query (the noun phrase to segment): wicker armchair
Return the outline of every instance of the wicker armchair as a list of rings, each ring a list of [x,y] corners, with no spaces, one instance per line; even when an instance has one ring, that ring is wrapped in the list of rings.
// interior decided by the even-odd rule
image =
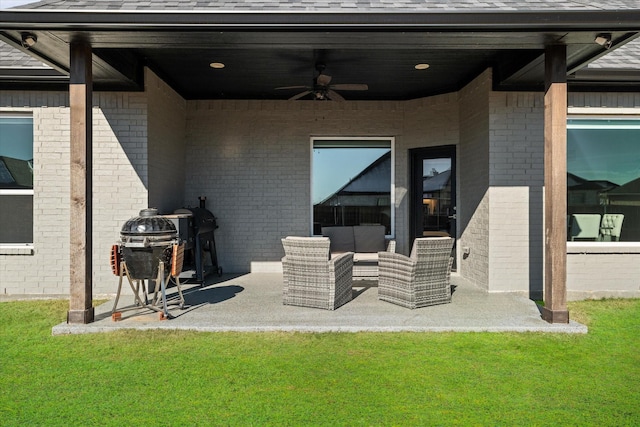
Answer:
[[[453,261],[451,255],[454,239],[447,237],[439,237],[435,238],[415,238],[413,249],[410,257],[390,252],[379,252],[379,272],[378,299],[413,309],[433,305],[451,302],[450,274]]]
[[[329,250],[330,242],[329,238],[323,237],[287,237],[281,240],[285,251],[285,256],[282,260],[284,277],[283,304],[318,308],[333,310],[352,300],[352,284],[353,252],[347,252],[331,259]]]

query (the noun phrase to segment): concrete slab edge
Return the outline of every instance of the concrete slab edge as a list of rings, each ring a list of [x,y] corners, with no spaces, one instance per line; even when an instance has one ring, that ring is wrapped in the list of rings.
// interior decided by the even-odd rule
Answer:
[[[588,334],[588,328],[584,325],[573,321],[568,324],[551,324],[547,326],[527,326],[521,327],[499,326],[473,327],[460,326],[416,327],[407,326],[391,327],[350,326],[346,327],[336,326],[268,326],[245,327],[223,326],[198,326],[162,325],[126,327],[97,327],[82,325],[70,325],[65,323],[52,327],[52,336],[112,332],[120,330],[137,330],[141,331],[156,330],[190,331],[199,332],[242,332],[246,333],[279,332],[304,333],[357,333],[362,332],[385,333],[413,332],[424,333],[433,332],[437,333],[448,332],[458,332],[467,333],[480,332],[503,333],[550,333],[573,334]]]

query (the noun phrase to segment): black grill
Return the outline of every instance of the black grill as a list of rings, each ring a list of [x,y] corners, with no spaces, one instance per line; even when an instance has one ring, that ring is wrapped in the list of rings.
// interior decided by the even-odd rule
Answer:
[[[154,279],[158,276],[159,260],[168,265],[171,259],[172,245],[179,243],[176,229],[172,222],[159,215],[157,209],[145,209],[139,212],[139,216],[129,219],[121,229],[121,255],[126,264],[130,277],[135,280]]]
[[[218,227],[216,218],[213,213],[205,208],[204,203],[205,198],[200,198],[200,207],[192,207],[175,210],[173,215],[167,215],[166,218],[170,219],[176,227],[178,235],[182,241],[186,242],[185,251],[185,261],[184,270],[194,270],[194,274],[192,278],[198,282],[203,283],[207,274],[214,273],[221,275],[223,270],[218,264],[214,233]]]

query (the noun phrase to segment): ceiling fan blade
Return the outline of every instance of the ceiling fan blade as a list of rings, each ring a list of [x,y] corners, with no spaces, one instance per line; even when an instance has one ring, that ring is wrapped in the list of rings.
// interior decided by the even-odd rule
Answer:
[[[368,90],[368,85],[366,84],[334,84],[336,85],[331,85],[331,89],[340,90],[344,90],[359,91]]]
[[[308,86],[300,85],[298,86],[293,86],[279,87],[275,88],[275,90],[279,90],[296,89],[312,89]]]
[[[330,99],[336,101],[345,101],[345,98],[344,98],[339,94],[333,90],[329,89],[327,92]]]
[[[316,81],[317,85],[324,86],[328,86],[331,81],[332,77],[327,75],[321,74],[317,77]]]
[[[305,91],[300,93],[288,99],[289,100],[296,100],[301,98],[311,93],[313,91],[309,90],[307,90]]]

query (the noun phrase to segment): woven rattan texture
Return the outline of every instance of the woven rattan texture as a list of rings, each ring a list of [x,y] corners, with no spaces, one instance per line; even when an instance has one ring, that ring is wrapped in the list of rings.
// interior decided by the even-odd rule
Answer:
[[[378,295],[379,299],[412,309],[438,304],[451,303],[450,275],[453,259],[451,255],[454,240],[450,238],[419,238],[414,241],[414,246],[411,257],[389,252],[379,252],[379,274]]]
[[[345,253],[333,259],[329,260],[329,239],[322,237],[286,237],[282,242],[285,252],[285,256],[282,260],[284,277],[283,302],[284,304],[333,310],[352,300],[352,280],[353,256],[352,252]]]

